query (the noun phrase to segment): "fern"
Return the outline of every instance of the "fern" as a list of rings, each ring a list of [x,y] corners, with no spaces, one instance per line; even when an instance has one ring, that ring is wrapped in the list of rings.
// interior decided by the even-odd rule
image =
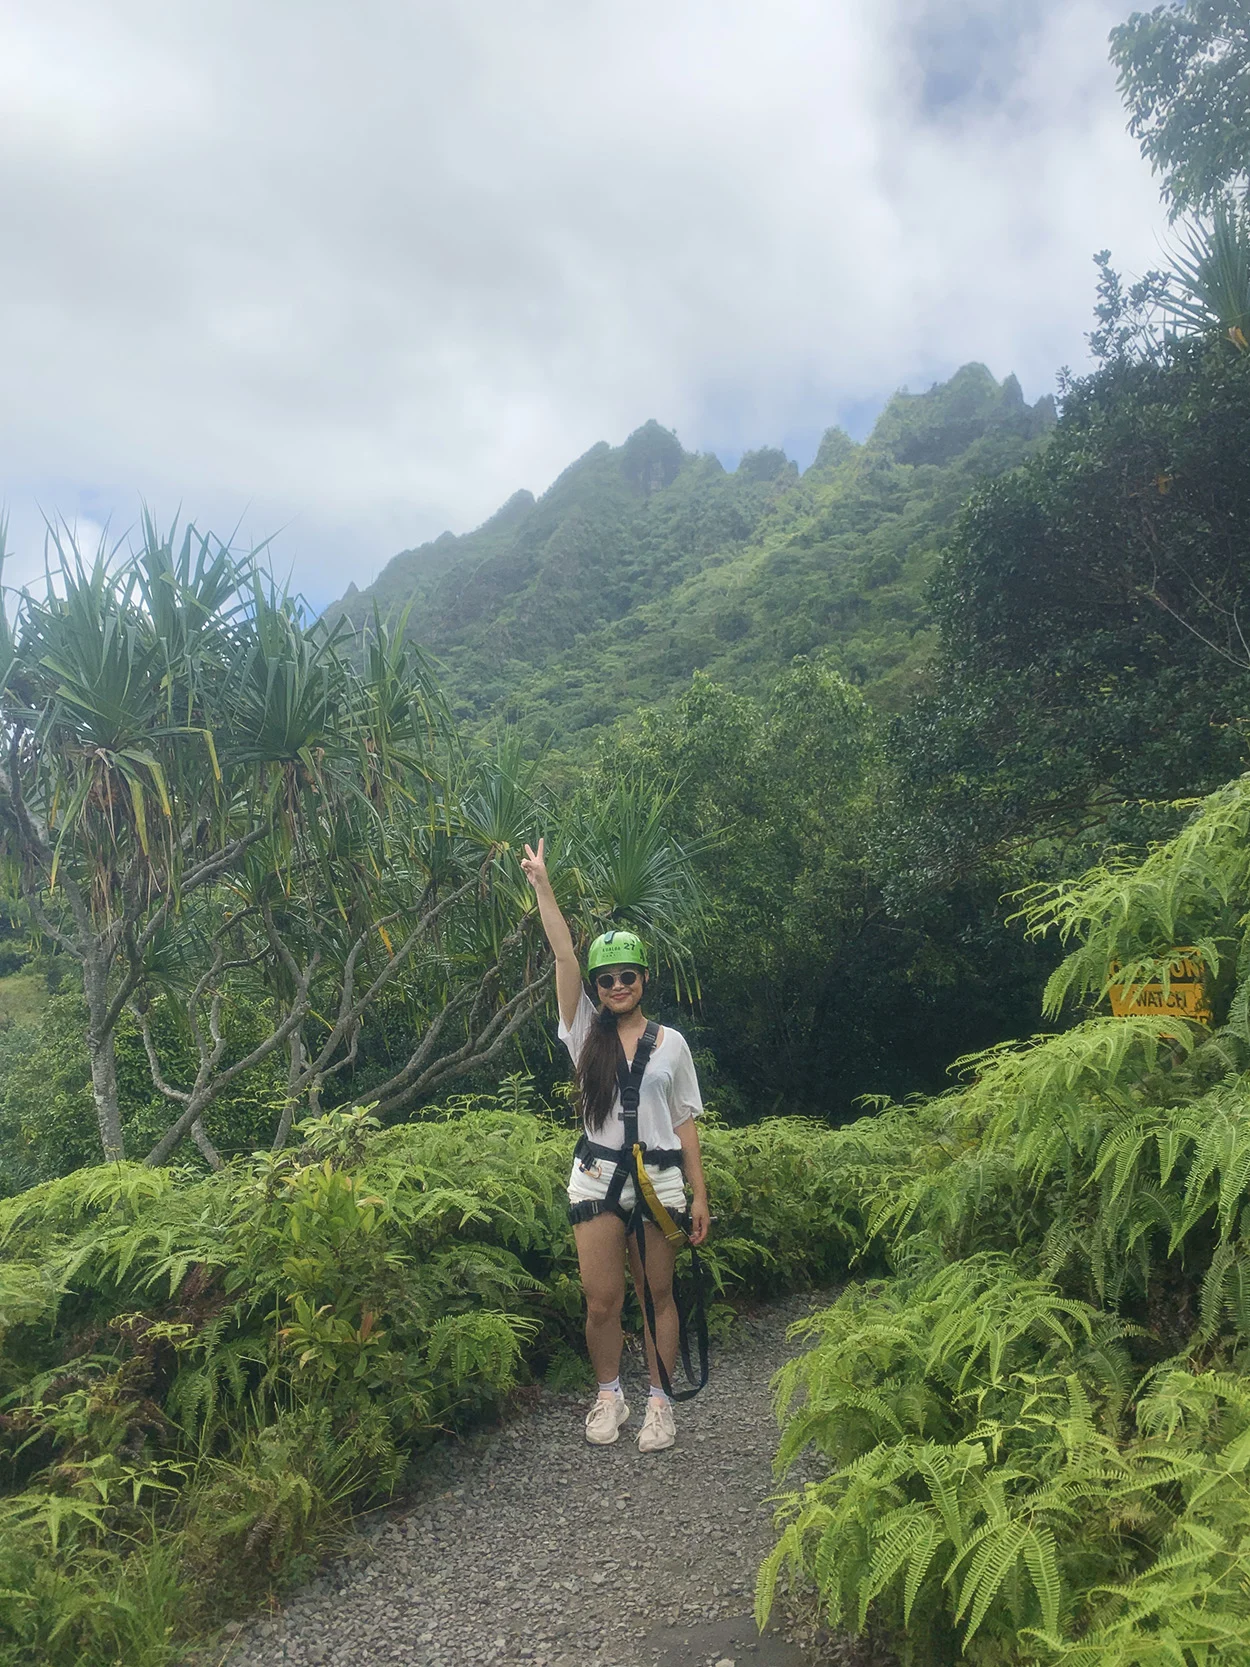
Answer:
[[[177,1186],[180,1175],[175,1170],[155,1169],[136,1163],[118,1163],[84,1170],[42,1184],[10,1199],[0,1200],[0,1247],[13,1252],[18,1242],[25,1240],[33,1246],[46,1246],[90,1218],[122,1210],[133,1216]]]
[[[479,1381],[496,1390],[511,1387],[522,1341],[536,1330],[537,1322],[499,1313],[475,1312],[441,1317],[432,1327],[426,1347],[426,1360],[431,1369],[449,1367],[456,1383]]]
[[[1250,1388],[1233,1374],[1162,1376],[1144,1409],[1140,1435],[1124,1430],[1123,1322],[1068,1300],[999,1259],[980,1257],[913,1285],[852,1292],[803,1328],[815,1345],[778,1374],[778,1408],[785,1422],[778,1462],[789,1466],[813,1443],[834,1462],[826,1479],[783,1497],[785,1561],[818,1584],[826,1610],[862,1625],[883,1604],[899,1626],[910,1626],[917,1609],[961,1623],[964,1648],[987,1629],[1005,1640],[1026,1630],[1048,1649],[1066,1648],[1061,1628],[1119,1572],[1123,1551],[1116,1537],[1098,1539],[1105,1522],[1135,1521],[1142,1574],[1151,1564],[1146,1527],[1155,1529],[1157,1550],[1185,1524],[1192,1544],[1212,1492],[1250,1462]],[[1191,1430],[1201,1415],[1221,1421],[1225,1440],[1217,1466],[1175,1439],[1178,1429]],[[1166,1421],[1169,1439],[1161,1446],[1153,1433]],[[901,1415],[904,1405],[922,1409],[920,1418]],[[1177,1489],[1187,1504],[1177,1516]]]
[[[1118,964],[1125,981],[1138,982],[1165,972],[1178,944],[1194,945],[1214,974],[1220,969],[1221,928],[1231,924],[1230,914],[1250,891],[1250,779],[1242,776],[1202,801],[1178,836],[1152,850],[1144,861],[1097,867],[1075,882],[1035,887],[1021,894],[1023,916],[1034,934],[1056,933],[1062,942],[1080,941],[1052,978],[1046,992],[1047,1011],[1056,1011],[1064,999],[1106,989],[1109,967]]]
[[[0,1263],[0,1344],[5,1332],[13,1326],[30,1324],[53,1315],[58,1297],[63,1294],[64,1286],[47,1263],[31,1262]]]

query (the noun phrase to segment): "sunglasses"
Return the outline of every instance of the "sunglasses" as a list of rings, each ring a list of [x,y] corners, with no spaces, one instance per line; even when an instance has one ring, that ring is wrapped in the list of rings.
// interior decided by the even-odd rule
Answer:
[[[600,990],[611,990],[618,982],[624,988],[631,988],[638,979],[638,973],[633,970],[627,970],[617,974],[606,972],[597,974],[594,981]]]

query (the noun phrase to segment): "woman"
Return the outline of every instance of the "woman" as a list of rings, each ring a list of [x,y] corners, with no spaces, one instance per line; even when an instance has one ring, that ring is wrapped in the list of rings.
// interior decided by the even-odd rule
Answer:
[[[641,1007],[647,983],[646,951],[640,939],[626,931],[604,933],[591,947],[590,967],[600,1000],[598,1010],[586,993],[570,930],[555,901],[544,859],[543,839],[534,851],[527,843],[521,866],[535,891],[541,922],[555,958],[561,1036],[576,1066],[585,1136],[570,1177],[568,1192],[587,1311],[586,1340],[599,1391],[585,1421],[587,1440],[594,1444],[613,1444],[630,1413],[619,1382],[627,1217],[635,1201],[634,1181],[627,1177],[615,1203],[611,1199],[614,1163],[584,1150],[587,1141],[598,1149],[622,1150],[625,1131],[618,1074],[621,1057],[629,1068],[641,1041],[646,1062],[638,1092],[638,1138],[650,1154],[645,1168],[663,1207],[681,1218],[687,1210],[682,1175],[691,1187],[688,1234],[691,1244],[702,1244],[708,1233],[708,1204],[695,1118],[703,1110],[693,1061],[683,1036],[669,1026],[659,1027],[649,1058],[645,1053],[648,1024]],[[645,1222],[646,1274],[654,1305],[655,1337],[670,1381],[678,1346],[679,1321],[672,1288],[675,1248],[652,1221]],[[643,1325],[650,1383],[645,1419],[637,1441],[641,1451],[654,1452],[673,1446],[675,1428],[671,1402],[663,1387],[651,1334]],[[644,1278],[633,1239],[627,1248],[635,1289],[641,1292]]]

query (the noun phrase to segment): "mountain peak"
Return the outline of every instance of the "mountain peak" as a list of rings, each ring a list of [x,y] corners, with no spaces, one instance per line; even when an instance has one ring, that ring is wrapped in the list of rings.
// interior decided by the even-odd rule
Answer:
[[[628,436],[619,452],[621,472],[630,484],[647,493],[663,489],[675,479],[687,457],[674,431],[663,428],[655,419],[650,419]]]
[[[1025,403],[1018,379],[1011,374],[1000,385],[985,365],[973,361],[961,367],[945,383],[935,383],[921,395],[900,389],[886,405],[867,443],[874,452],[886,452],[900,464],[944,464],[990,433],[1007,433],[1027,439],[1039,437],[1054,422],[1054,401],[1046,395],[1032,407]]]
[[[794,467],[782,449],[774,447],[763,447],[743,453],[736,471],[737,475],[746,480],[761,482],[772,482]]]
[[[815,457],[807,473],[818,474],[836,467],[859,450],[856,444],[843,428],[834,426],[825,430]]]
[[[501,528],[512,525],[521,520],[534,506],[536,501],[533,493],[528,489],[520,488],[483,524],[482,530],[489,528]]]

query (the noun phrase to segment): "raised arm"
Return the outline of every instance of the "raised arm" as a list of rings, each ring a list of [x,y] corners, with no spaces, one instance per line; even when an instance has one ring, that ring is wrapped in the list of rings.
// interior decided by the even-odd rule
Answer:
[[[557,998],[561,1017],[567,1028],[572,1026],[582,994],[582,977],[569,928],[558,906],[550,883],[544,858],[544,840],[540,837],[536,851],[526,844],[521,866],[534,891],[544,931],[555,958]]]

